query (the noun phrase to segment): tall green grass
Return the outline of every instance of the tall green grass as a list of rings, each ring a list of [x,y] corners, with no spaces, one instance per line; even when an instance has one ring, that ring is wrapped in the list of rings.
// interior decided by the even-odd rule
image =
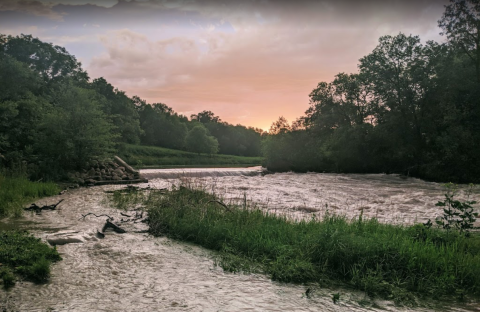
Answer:
[[[216,155],[200,154],[164,148],[152,146],[146,146],[126,144],[119,151],[119,156],[131,165],[137,168],[161,168],[184,167],[213,167],[217,166],[221,167],[230,166],[254,166],[261,165],[263,157],[248,157],[229,155]]]
[[[438,298],[451,297],[480,296],[480,238],[475,235],[469,238],[455,233],[449,235],[438,229],[428,229],[422,225],[406,226],[383,224],[374,219],[365,220],[360,217],[354,220],[328,214],[322,219],[312,218],[306,221],[292,221],[284,217],[257,210],[219,204],[213,196],[201,191],[181,187],[148,202],[150,232],[155,235],[167,235],[176,239],[192,242],[221,253],[220,265],[227,271],[247,271],[257,268],[278,281],[299,283],[318,282],[322,284],[340,283],[364,291],[369,295],[392,299],[402,302],[412,300],[413,296]]]
[[[0,174],[0,217],[11,216],[20,216],[23,210],[23,206],[27,203],[32,201],[37,198],[58,194],[60,188],[54,183],[36,182],[32,182],[23,177],[13,177]]]

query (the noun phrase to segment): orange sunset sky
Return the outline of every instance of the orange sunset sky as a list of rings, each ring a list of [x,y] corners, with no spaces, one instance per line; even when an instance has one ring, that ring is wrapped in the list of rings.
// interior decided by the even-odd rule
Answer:
[[[25,0],[0,0],[0,33],[13,35],[30,34],[44,41],[63,46],[80,60],[92,79],[102,77],[129,96],[137,95],[150,103],[163,102],[178,112],[187,116],[205,110],[211,110],[224,121],[266,129],[281,115],[292,121],[302,115],[309,106],[309,94],[320,81],[331,81],[336,74],[342,72],[356,72],[358,60],[372,51],[381,36],[402,33],[417,35],[423,40],[444,41],[437,24],[448,1],[429,0],[407,1],[392,0],[376,1],[207,1],[113,0],[98,1],[78,0],[33,1]]]

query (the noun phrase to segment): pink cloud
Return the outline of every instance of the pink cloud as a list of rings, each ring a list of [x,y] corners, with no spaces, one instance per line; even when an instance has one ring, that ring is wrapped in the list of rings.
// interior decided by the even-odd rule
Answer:
[[[431,1],[420,1],[410,5],[386,6],[373,2],[334,3],[299,6],[291,4],[274,5],[244,4],[240,10],[235,6],[186,5],[178,8],[182,10],[196,10],[204,16],[219,18],[232,25],[234,32],[218,31],[212,27],[198,27],[193,31],[177,31],[176,36],[158,40],[144,34],[127,29],[111,31],[100,39],[105,49],[105,53],[93,57],[87,68],[92,77],[104,76],[107,80],[130,95],[137,95],[151,102],[162,102],[187,115],[204,110],[211,110],[225,121],[266,128],[281,115],[292,121],[304,113],[308,106],[308,95],[318,82],[332,80],[334,75],[340,72],[356,72],[357,60],[372,51],[380,35],[397,34],[400,30],[408,34],[435,33],[436,23],[442,12],[441,4],[431,9]],[[155,1],[142,4],[153,6]],[[158,30],[168,32],[168,28]]]

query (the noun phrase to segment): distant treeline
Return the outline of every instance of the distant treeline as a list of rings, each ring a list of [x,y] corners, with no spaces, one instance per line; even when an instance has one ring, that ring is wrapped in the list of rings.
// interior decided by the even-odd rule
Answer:
[[[478,1],[470,0],[466,1],[456,0],[449,4],[438,23],[447,39],[447,43],[427,42],[423,45],[417,36],[398,35],[380,37],[378,46],[368,55],[360,59],[359,72],[354,74],[339,73],[332,82],[321,82],[310,94],[310,107],[301,118],[290,124],[281,116],[272,126],[270,133],[263,144],[268,169],[279,171],[315,171],[361,173],[400,173],[437,181],[468,182],[480,183],[480,8]]]
[[[33,177],[59,178],[69,171],[83,168],[92,158],[101,157],[112,153],[124,143],[152,145],[209,154],[221,153],[244,156],[260,156],[262,130],[224,123],[209,110],[191,116],[191,120],[174,112],[170,107],[161,103],[148,104],[137,96],[129,97],[102,78],[91,81],[79,62],[62,47],[43,42],[29,35],[12,36],[0,35],[0,169],[19,170]]]

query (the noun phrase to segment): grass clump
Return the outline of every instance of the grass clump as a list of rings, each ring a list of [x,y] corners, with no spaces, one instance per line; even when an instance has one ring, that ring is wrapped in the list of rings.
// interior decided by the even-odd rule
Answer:
[[[58,186],[54,183],[34,182],[29,181],[27,178],[21,177],[13,177],[0,174],[0,217],[11,216],[15,216],[17,217],[21,215],[23,206],[27,203],[37,198],[58,194],[59,190]]]
[[[262,164],[263,157],[250,157],[215,154],[217,155],[201,154],[152,146],[146,146],[125,144],[119,152],[119,156],[131,165],[137,168],[164,168],[187,167],[208,167],[257,166]]]
[[[318,282],[322,284],[342,284],[364,291],[369,295],[395,300],[400,303],[413,302],[415,297],[443,298],[455,296],[462,299],[466,296],[478,297],[480,293],[480,238],[477,234],[470,237],[456,233],[449,233],[422,225],[406,226],[383,224],[374,219],[362,219],[348,220],[342,216],[327,215],[321,220],[314,217],[305,221],[291,221],[285,217],[254,210],[220,204],[215,197],[202,191],[180,187],[156,198],[148,204],[150,231],[155,235],[167,235],[176,239],[192,242],[213,250],[219,251],[222,257],[218,263],[225,269],[231,271],[248,271],[256,267],[278,281],[299,283]]]
[[[142,206],[148,198],[145,192],[136,187],[128,185],[127,188],[117,190],[108,192],[110,196],[109,197],[110,201],[115,208],[122,210],[126,210],[134,208],[138,208],[138,206]]]
[[[4,231],[0,233],[0,277],[3,281],[4,287],[8,288],[14,285],[15,278],[14,274],[19,275],[29,280],[36,282],[44,282],[50,277],[50,263],[62,260],[56,249],[48,246],[39,239],[32,236],[26,232],[14,231]]]

